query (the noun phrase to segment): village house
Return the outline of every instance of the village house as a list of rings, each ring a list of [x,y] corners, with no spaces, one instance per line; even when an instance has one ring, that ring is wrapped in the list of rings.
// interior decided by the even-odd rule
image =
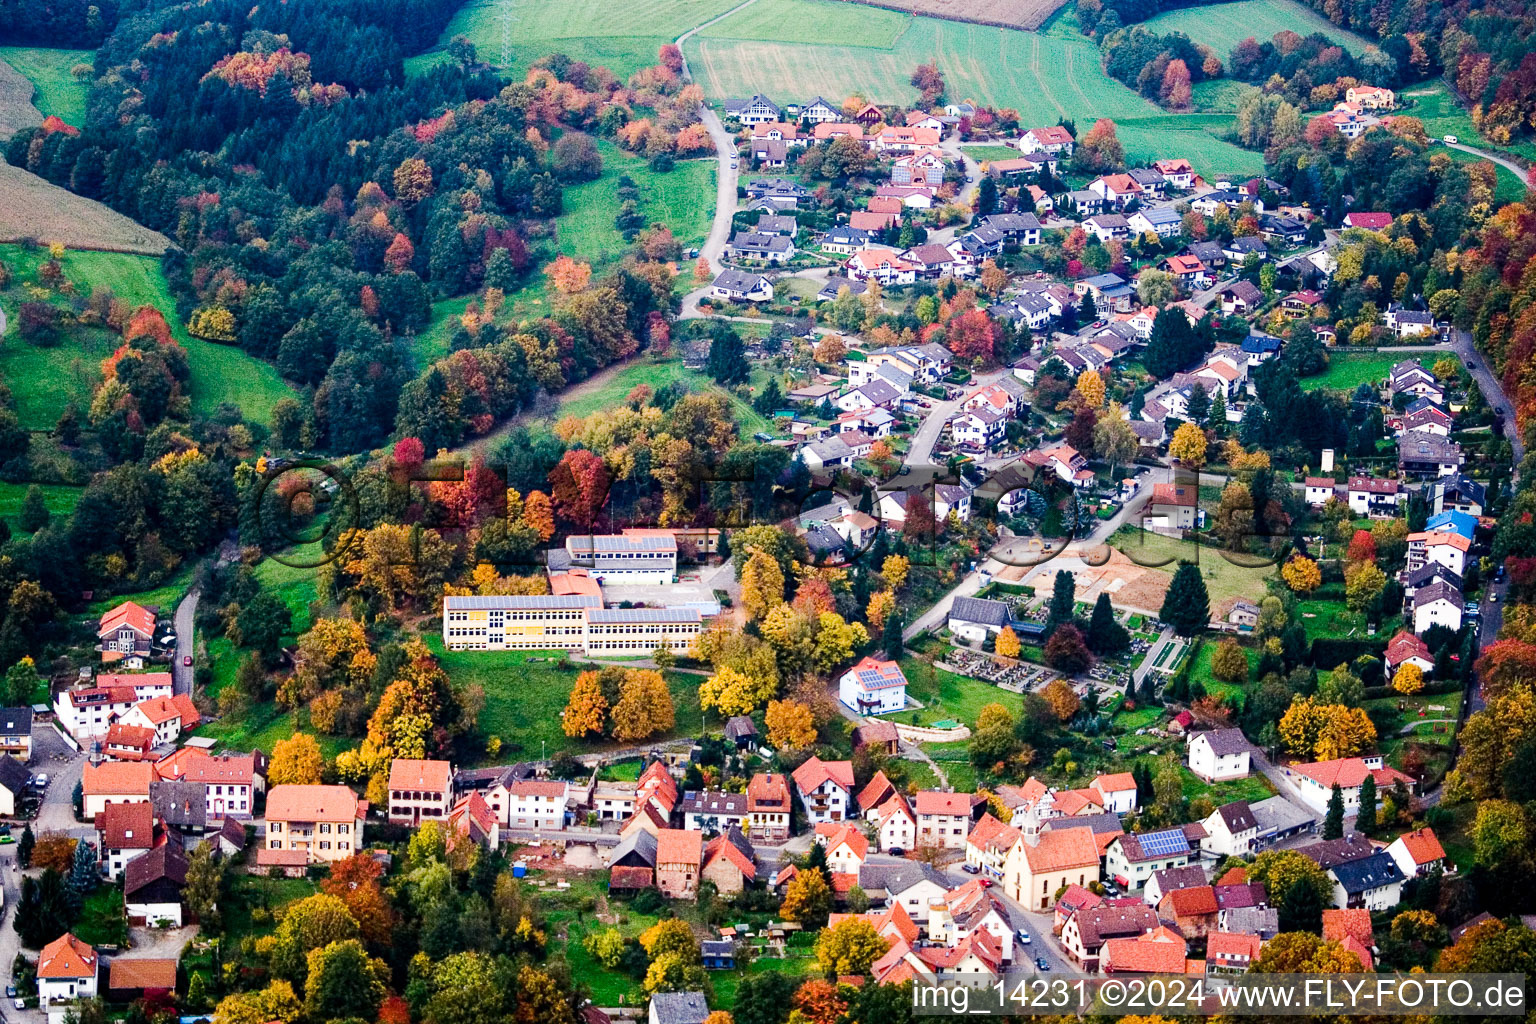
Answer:
[[[146,802],[113,803],[96,815],[93,822],[97,837],[97,849],[103,876],[114,881],[120,878],[128,863],[168,840],[164,822],[158,820],[152,805]]]
[[[946,626],[952,634],[961,639],[975,643],[984,642],[988,635],[994,635],[1011,622],[1011,616],[1007,604],[996,600],[965,597],[956,597],[952,602]]]
[[[657,836],[656,869],[656,886],[665,897],[672,899],[692,899],[696,896],[703,852],[703,835],[698,831],[663,828]]]
[[[1471,545],[1468,538],[1459,533],[1437,530],[1408,534],[1405,567],[1410,573],[1430,562],[1441,564],[1459,576],[1465,576],[1465,563]]]
[[[1258,824],[1247,801],[1235,801],[1218,807],[1201,822],[1208,836],[1202,843],[1202,849],[1220,856],[1244,856],[1252,852],[1258,833]]]
[[[844,224],[835,226],[827,230],[816,242],[825,253],[847,255],[871,247],[876,241],[875,233]],[[818,295],[818,301],[831,301],[836,298],[841,287],[847,286],[853,294],[861,294],[868,287],[861,281],[832,277]]]
[[[854,252],[844,265],[850,278],[861,280],[874,280],[883,285],[914,283],[919,267],[901,258],[897,250],[888,248],[867,248]]]
[[[948,165],[941,151],[935,148],[916,150],[909,155],[897,158],[892,165],[890,180],[892,185],[905,186],[915,185],[936,187],[942,184]]]
[[[973,799],[970,794],[922,790],[914,798],[914,810],[917,822],[917,846],[945,849],[963,849],[970,829]]]
[[[713,883],[719,892],[729,894],[740,893],[756,881],[756,870],[754,849],[738,827],[733,825],[728,827],[705,846],[700,877]]]
[[[1464,462],[1464,455],[1459,443],[1422,431],[1408,431],[1398,438],[1398,468],[1403,474],[1421,477],[1448,476],[1459,473]]]
[[[819,757],[813,756],[792,773],[808,821],[813,825],[825,822],[841,822],[854,812],[851,802],[853,786],[852,763],[847,761],[822,761]]]
[[[1338,942],[1345,951],[1353,953],[1359,958],[1364,971],[1368,973],[1375,970],[1372,953],[1375,943],[1370,911],[1363,908],[1338,909],[1330,908],[1322,911],[1322,935],[1325,942]]]
[[[771,264],[783,264],[792,259],[796,251],[793,240],[782,235],[757,232],[738,231],[731,238],[727,245],[725,255],[729,258],[761,260]]]
[[[760,93],[746,99],[726,99],[722,104],[726,117],[732,117],[749,126],[782,121],[782,109]]]
[[[1252,962],[1259,957],[1264,942],[1259,935],[1217,930],[1207,934],[1206,962],[1208,975],[1247,973]]]
[[[183,893],[186,887],[188,859],[179,843],[163,843],[127,864],[124,875],[124,899],[126,915],[131,926],[180,927],[183,923]]]
[[[1372,212],[1360,211],[1346,213],[1343,219],[1343,225],[1347,228],[1357,228],[1377,232],[1386,231],[1391,225],[1394,217],[1388,212]]]
[[[828,871],[834,875],[857,876],[860,868],[868,858],[870,841],[856,821],[840,822],[821,822],[815,828],[815,842],[825,848]]]
[[[785,841],[789,836],[791,813],[791,798],[786,778],[781,774],[757,773],[752,776],[747,788],[749,820],[748,834],[757,840],[771,843]]]
[[[1339,496],[1338,484],[1330,477],[1304,477],[1304,494],[1306,503],[1315,508],[1321,508],[1329,499]]]
[[[1204,838],[1204,829],[1197,822],[1178,828],[1165,829],[1146,833],[1120,835],[1111,841],[1105,851],[1105,871],[1126,891],[1142,887],[1153,872],[1170,867],[1181,867],[1198,858],[1198,848],[1191,843]]]
[[[966,842],[966,863],[994,879],[1002,879],[1008,851],[1022,839],[1022,833],[1016,828],[1001,821],[989,813],[984,813],[972,828]]]
[[[113,804],[150,802],[150,785],[156,778],[155,766],[147,762],[119,762],[109,761],[98,764],[86,763],[82,771],[82,807],[85,818],[92,819]]]
[[[1247,778],[1250,770],[1250,753],[1252,748],[1240,729],[1228,728],[1193,733],[1188,739],[1188,764],[1191,771],[1207,782],[1216,782]]]
[[[120,661],[131,658],[139,659],[139,663],[151,655],[156,621],[155,614],[131,600],[113,607],[100,617],[98,627],[98,646],[104,663]]]
[[[62,935],[44,946],[38,955],[36,977],[39,1007],[46,1008],[50,1024],[61,1024],[67,1014],[66,1005],[71,1006],[79,1000],[90,999],[97,997],[100,960],[95,949],[67,931]]]
[[[1364,85],[1356,85],[1346,90],[1345,101],[1362,109],[1379,110],[1389,110],[1395,108],[1395,93],[1390,88]]]
[[[33,710],[29,707],[0,708],[0,756],[9,755],[24,764],[30,761],[32,756],[32,738]]]
[[[770,301],[773,297],[774,291],[772,282],[764,276],[732,269],[727,269],[715,278],[711,285],[710,297],[732,302],[761,302]]]
[[[1433,673],[1434,661],[1427,644],[1408,630],[1400,630],[1388,643],[1384,657],[1387,678],[1393,678],[1397,670],[1404,664],[1414,664],[1427,677]]]
[[[1082,222],[1083,229],[1102,244],[1116,239],[1123,240],[1130,236],[1131,230],[1129,223],[1123,215],[1116,213],[1106,213],[1092,216]]]
[[[1390,909],[1400,903],[1402,882],[1406,879],[1392,857],[1386,851],[1379,851],[1368,856],[1338,864],[1327,870],[1334,883],[1333,905],[1339,908],[1362,908],[1373,911]]]
[[[1170,891],[1161,898],[1156,910],[1160,919],[1171,922],[1185,938],[1200,938],[1215,929],[1218,911],[1214,889],[1209,884]]]
[[[1213,278],[1211,270],[1199,259],[1190,255],[1177,254],[1164,259],[1160,265],[1160,269],[1174,276],[1185,291],[1190,292],[1209,286]]]
[[[1118,208],[1122,207],[1131,201],[1142,199],[1145,189],[1132,177],[1124,172],[1097,177],[1088,183],[1087,189],[1102,197],[1108,205]]]
[[[867,656],[841,676],[839,683],[839,700],[847,707],[860,714],[873,715],[891,713],[905,708],[907,680],[895,662],[880,660]]]
[[[1465,601],[1460,591],[1445,581],[1436,581],[1417,590],[1410,602],[1412,608],[1414,631],[1421,635],[1434,625],[1440,625],[1452,630],[1459,630],[1465,613]]]
[[[1047,153],[1063,158],[1070,158],[1076,141],[1064,127],[1054,126],[1029,129],[1020,136],[1016,143],[1017,149],[1026,154]]]
[[[570,784],[564,781],[528,778],[513,781],[492,791],[497,798],[493,804],[499,821],[511,829],[560,830],[566,823],[568,805],[571,799]],[[506,810],[505,817],[499,812],[503,802]]]
[[[93,686],[61,690],[54,696],[53,709],[58,726],[82,747],[104,736],[112,725],[139,703],[149,699],[173,697],[172,675],[168,672],[104,674],[96,675]]]
[[[215,825],[227,817],[239,820],[250,820],[253,816],[256,794],[264,790],[267,765],[267,757],[258,750],[247,754],[227,753],[213,755],[202,749],[185,747],[159,761],[153,766],[158,779],[201,787],[204,819],[210,825]]]
[[[1195,183],[1196,175],[1188,159],[1178,158],[1154,160],[1153,168],[1164,177],[1170,187],[1179,190],[1186,190],[1192,188]]]
[[[1105,811],[1118,815],[1135,814],[1138,808],[1137,787],[1133,776],[1129,771],[1109,774],[1100,774],[1093,779],[1088,788],[1098,795],[1100,804]]]
[[[1359,805],[1360,785],[1367,774],[1372,774],[1379,794],[1392,789],[1396,782],[1402,781],[1412,793],[1416,785],[1415,780],[1396,769],[1384,765],[1382,757],[1379,754],[1286,766],[1283,770],[1287,778],[1291,780],[1304,804],[1319,814],[1325,814],[1333,786],[1337,784],[1341,789],[1346,815]]]
[[[445,820],[452,805],[453,793],[453,769],[448,761],[395,758],[391,763],[388,781],[389,801],[388,814],[390,823],[415,826],[423,820]]]
[[[1394,396],[1405,392],[1415,398],[1429,398],[1438,403],[1444,403],[1444,386],[1416,360],[1410,359],[1395,364],[1390,370],[1388,376],[1389,392]]]
[[[1197,526],[1198,512],[1197,488],[1193,485],[1174,483],[1154,484],[1152,496],[1145,509],[1142,522],[1148,529],[1181,530],[1192,530]]]
[[[1241,279],[1221,290],[1219,297],[1221,311],[1225,314],[1241,316],[1248,316],[1256,313],[1263,300],[1263,296],[1257,287],[1250,282]]]
[[[1180,889],[1191,888],[1208,885],[1209,881],[1203,868],[1195,864],[1184,866],[1167,868],[1153,872],[1143,888],[1143,900],[1147,906],[1155,908],[1167,894]]]
[[[991,892],[988,884],[980,880],[972,880],[947,892],[942,899],[930,902],[923,929],[929,941],[954,949],[978,932],[990,933],[1004,961],[1014,960],[1015,935],[1006,909]]]
[[[1131,904],[1118,903],[1114,905],[1102,905],[1081,910],[1068,919],[1062,929],[1060,940],[1063,948],[1084,972],[1093,973],[1098,970],[1101,951],[1107,941],[1117,938],[1137,938],[1151,933],[1159,927],[1158,919],[1152,909],[1140,903]]]
[[[1420,877],[1439,871],[1454,873],[1457,869],[1454,863],[1448,860],[1444,849],[1431,827],[1425,827],[1404,833],[1387,846],[1386,851],[1406,878]]]
[[[869,806],[868,817],[874,827],[876,838],[880,849],[888,853],[903,853],[916,848],[917,819],[905,795],[892,791],[889,795],[882,797],[877,804],[864,805],[861,798],[861,806]]]
[[[1347,485],[1347,501],[1352,513],[1379,518],[1394,518],[1408,496],[1400,482],[1396,480],[1357,476],[1351,476]]]
[[[749,822],[749,797],[744,793],[730,793],[714,790],[684,792],[680,807],[685,829],[710,834],[722,833],[729,828],[742,828]]]
[[[1432,315],[1428,312],[1389,308],[1383,316],[1386,326],[1398,339],[1404,339],[1429,336],[1435,333],[1436,329]]]
[[[267,836],[266,848],[270,850],[300,850],[306,853],[311,863],[319,861],[330,862],[346,859],[361,849],[368,803],[358,799],[350,788],[340,785],[278,785],[268,791],[266,812]]]
[[[1049,908],[1055,892],[1068,884],[1084,886],[1099,879],[1100,861],[1099,847],[1090,828],[1071,827],[1044,832],[1033,842],[1022,836],[1008,852],[1004,865],[1004,882],[1008,895],[1029,910],[1039,912]]]

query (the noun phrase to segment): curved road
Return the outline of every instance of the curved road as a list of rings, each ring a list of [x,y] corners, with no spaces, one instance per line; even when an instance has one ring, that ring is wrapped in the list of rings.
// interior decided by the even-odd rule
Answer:
[[[1528,170],[1513,161],[1500,155],[1461,143],[1441,143],[1446,146],[1463,152],[1475,155],[1492,162],[1510,171],[1522,182],[1526,181]]]
[[[737,200],[738,158],[735,138],[726,130],[719,117],[707,104],[701,104],[699,112],[701,121],[706,127],[716,148],[719,166],[717,176],[717,206],[710,232],[701,250],[701,255],[707,259],[712,270],[718,274],[724,269],[721,258],[729,237]],[[684,42],[698,32],[727,18],[752,4],[756,0],[746,0],[738,5],[680,35],[675,41],[681,55]],[[684,54],[681,75],[684,81],[693,82],[691,71]]]

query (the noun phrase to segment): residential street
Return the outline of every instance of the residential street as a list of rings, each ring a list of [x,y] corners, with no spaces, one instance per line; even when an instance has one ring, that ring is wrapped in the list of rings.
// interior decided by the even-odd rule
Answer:
[[[194,655],[195,619],[200,592],[194,586],[178,605],[174,614],[173,627],[177,639],[172,659],[173,690],[174,694],[191,694],[193,690],[194,668],[185,662]]]

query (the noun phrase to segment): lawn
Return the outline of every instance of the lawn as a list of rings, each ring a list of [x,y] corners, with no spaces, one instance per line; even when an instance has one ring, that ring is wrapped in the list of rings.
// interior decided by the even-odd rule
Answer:
[[[70,73],[73,66],[83,63],[90,66],[94,57],[94,51],[6,46],[0,48],[0,58],[31,81],[36,90],[32,102],[44,116],[57,116],[75,127],[83,126],[90,79],[77,79]]]
[[[461,34],[474,43],[482,59],[501,64],[503,31],[502,12],[509,11],[513,20],[507,27],[509,64],[524,70],[532,61],[558,51],[574,59],[610,68],[622,81],[641,68],[655,63],[659,47],[676,39],[681,33],[736,6],[739,0],[636,0],[616,8],[599,0],[563,0],[558,4],[541,0],[473,0],[458,10],[432,49],[407,61],[408,73],[419,74],[446,58],[446,45]]]
[[[1322,374],[1302,379],[1300,383],[1303,390],[1315,390],[1321,388],[1352,391],[1361,383],[1377,384],[1386,377],[1392,366],[1407,359],[1416,358],[1412,355],[1387,351],[1353,353],[1346,350],[1332,349],[1328,352],[1330,359],[1329,367]],[[1419,360],[1427,365],[1432,365],[1433,357]]]
[[[1264,579],[1274,573],[1274,567],[1268,565],[1253,567],[1233,565],[1215,549],[1141,530],[1134,527],[1123,526],[1109,538],[1112,545],[1143,565],[1160,568],[1171,575],[1180,560],[1194,561],[1199,565],[1206,584],[1210,606],[1213,610],[1230,598],[1258,599],[1264,592]]]
[[[637,204],[650,225],[666,224],[683,247],[698,247],[706,238],[714,210],[716,161],[712,159],[679,161],[670,173],[653,172],[645,159],[629,154],[603,139],[597,145],[603,160],[603,173],[599,179],[570,187],[564,192],[563,213],[556,222],[556,245],[560,252],[593,264],[595,269],[617,261],[629,247],[613,223],[622,202],[617,192],[619,175],[628,174],[641,194]]]
[[[1264,43],[1283,30],[1291,30],[1303,36],[1320,32],[1355,56],[1375,46],[1369,40],[1332,24],[1327,19],[1295,0],[1235,0],[1237,1],[1166,11],[1144,22],[1149,30],[1160,34],[1182,32],[1195,42],[1213,48],[1222,61],[1226,63],[1232,49],[1250,36]]]
[[[483,733],[502,738],[502,757],[554,755],[562,751],[583,752],[601,749],[604,744],[570,739],[561,729],[560,718],[578,671],[587,665],[563,670],[556,666],[563,656],[558,652],[492,652],[444,650],[440,634],[428,634],[423,638],[457,687],[476,683],[485,689],[486,704],[479,721]],[[666,675],[676,710],[675,736],[697,736],[704,729],[698,698],[700,676],[672,671]],[[723,720],[714,721],[714,728],[723,727]]]
[[[1503,166],[1486,160],[1478,155],[1447,147],[1444,151],[1456,162],[1467,164],[1490,163],[1496,171],[1495,201],[1499,204],[1506,204],[1523,200],[1526,190],[1524,183],[1521,178]]]
[[[232,872],[229,893],[221,903],[221,907],[231,948],[238,949],[240,940],[246,937],[268,934],[275,930],[276,921],[269,917],[264,923],[258,924],[253,920],[253,911],[259,908],[268,912],[314,894],[318,885],[306,879],[272,878],[247,874],[243,871]]]
[[[1190,669],[1189,680],[1191,684],[1199,682],[1209,695],[1224,697],[1239,695],[1245,690],[1243,685],[1217,680],[1212,672],[1212,660],[1220,642],[1219,637],[1207,637]],[[1249,662],[1249,678],[1252,679],[1258,660],[1258,652],[1250,648],[1243,648]]]
[[[1249,92],[1256,91],[1256,87],[1230,79],[1223,78],[1208,80],[1195,84],[1192,91],[1194,107],[1200,111],[1223,112],[1235,112],[1243,99]]]
[[[647,385],[654,391],[669,384],[680,382],[697,392],[716,390],[717,386],[711,378],[700,372],[685,369],[680,358],[654,361],[648,356],[641,356],[608,379],[600,386],[560,400],[550,419],[555,422],[567,416],[586,417],[596,412],[620,405],[633,388],[640,385]],[[755,432],[769,430],[772,425],[768,419],[755,411],[747,401],[728,393],[733,408],[734,418],[745,438]],[[766,385],[766,371],[756,370],[753,374],[754,388]]]
[[[1021,155],[1019,150],[1005,145],[972,145],[964,147],[963,151],[966,155],[979,162],[986,162],[1016,159]]]
[[[906,724],[928,725],[945,720],[956,721],[974,728],[979,710],[987,704],[1000,703],[1016,712],[1022,704],[1019,695],[973,678],[957,675],[939,668],[930,669],[926,662],[910,656],[900,660],[899,664],[908,681],[908,695],[926,705],[921,711],[900,713],[892,719]]]
[[[969,758],[968,741],[950,743],[930,743],[922,744],[923,750],[942,767],[951,786],[956,792],[974,792],[978,784],[977,774]]]
[[[45,505],[54,516],[66,516],[72,513],[84,488],[65,485],[39,484]],[[0,483],[0,515],[11,528],[13,533],[19,530],[18,517],[27,492],[32,485],[24,483]]]
[[[152,305],[166,315],[174,336],[188,353],[193,414],[209,417],[225,402],[236,404],[250,421],[267,424],[277,400],[296,395],[270,365],[245,355],[240,349],[193,339],[184,331],[157,258],[117,253],[71,251],[63,259],[65,274],[80,295],[88,295],[94,287],[107,287],[131,305]],[[18,319],[11,316],[0,352],[0,372],[13,389],[22,426],[36,430],[50,430],[68,403],[85,411],[100,380],[99,363],[121,343],[117,334],[103,328],[79,327],[68,329],[60,345],[39,349],[20,338]],[[0,258],[13,270],[12,287],[0,294],[9,306],[25,294],[21,285],[35,281],[36,268],[46,259],[45,249],[28,251],[17,245],[0,246]]]
[[[1183,796],[1190,800],[1203,796],[1209,797],[1218,806],[1240,800],[1254,802],[1266,799],[1274,794],[1274,789],[1262,774],[1251,774],[1248,778],[1215,783],[1208,783],[1196,776],[1186,767],[1181,766]]]
[[[1311,599],[1298,602],[1298,611],[1309,642],[1319,637],[1347,638],[1364,636],[1367,628],[1366,618],[1363,613],[1350,611],[1342,601],[1335,599]]]

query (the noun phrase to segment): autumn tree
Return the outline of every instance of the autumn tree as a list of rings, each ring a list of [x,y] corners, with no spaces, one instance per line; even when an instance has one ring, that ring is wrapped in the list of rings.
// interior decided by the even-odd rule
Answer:
[[[1198,469],[1205,464],[1207,441],[1205,433],[1195,424],[1186,422],[1179,425],[1169,445],[1169,454],[1186,466]]]
[[[742,593],[742,605],[750,619],[761,619],[774,608],[783,603],[785,581],[783,573],[776,559],[764,551],[754,551],[748,559],[741,575]]]
[[[1321,572],[1316,562],[1302,555],[1295,555],[1282,566],[1281,575],[1284,581],[1291,590],[1298,593],[1308,594],[1322,584]]]
[[[879,935],[868,921],[858,917],[848,917],[833,927],[823,929],[817,938],[816,953],[818,963],[827,975],[836,977],[865,975],[873,963],[886,953],[889,943]]]
[[[601,735],[605,728],[609,707],[596,671],[584,671],[577,676],[561,719],[562,729],[567,736],[574,738]]]
[[[816,729],[813,715],[810,708],[801,702],[793,700],[775,700],[768,703],[766,714],[767,738],[772,746],[782,749],[801,749],[809,746],[816,741]]]
[[[995,647],[996,653],[1004,657],[1015,658],[1019,656],[1021,648],[1018,636],[1010,627],[1005,625],[999,632],[995,640]]]
[[[294,733],[289,739],[278,741],[274,746],[268,770],[268,785],[305,785],[320,784],[324,769],[324,757],[314,737],[304,733]]]
[[[1227,638],[1219,644],[1212,658],[1212,673],[1219,680],[1227,682],[1242,683],[1247,682],[1250,668],[1247,656],[1241,645],[1235,639]]]
[[[1182,59],[1175,59],[1168,62],[1162,79],[1159,95],[1164,106],[1177,110],[1188,109],[1192,99],[1192,89],[1190,73],[1186,64]]]
[[[1373,563],[1351,563],[1345,571],[1346,606],[1353,611],[1360,611],[1366,608],[1383,589],[1387,582],[1386,574]]]
[[[771,696],[776,685],[776,678],[768,680],[768,687],[764,686],[761,677],[755,680],[742,671],[727,666],[720,668],[699,687],[700,704],[705,708],[715,710],[720,714],[727,717],[749,714]]]
[[[394,912],[380,885],[383,868],[370,854],[360,852],[342,860],[331,862],[328,877],[320,883],[321,891],[340,899],[358,924],[362,938],[373,946],[381,948],[388,946],[394,925]]]
[[[613,739],[622,742],[638,740],[669,731],[675,726],[675,708],[671,694],[662,675],[654,670],[630,670],[620,690],[620,696],[611,713],[611,734]]]
[[[1081,703],[1071,685],[1064,680],[1057,678],[1039,692],[1059,721],[1066,722],[1071,720],[1080,709]],[[1062,630],[1075,627],[1063,626],[1053,635],[1059,635]]]
[[[1105,386],[1102,377],[1096,370],[1089,368],[1080,373],[1076,382],[1075,389],[1091,408],[1098,408],[1103,404],[1105,393]]]
[[[881,575],[893,590],[900,591],[905,585],[910,568],[910,561],[906,556],[893,554],[885,557],[881,566]]]
[[[1413,695],[1423,690],[1425,684],[1423,670],[1411,662],[1405,662],[1399,666],[1392,679],[1392,687],[1399,693],[1405,695]]]
[[[832,906],[832,893],[825,874],[821,870],[800,870],[789,883],[779,913],[785,919],[807,925],[819,925],[824,923]]]
[[[568,296],[584,291],[591,282],[592,272],[589,264],[576,261],[564,254],[560,254],[545,271],[553,285],[560,294]]]
[[[1114,121],[1101,117],[1078,143],[1073,154],[1073,164],[1087,171],[1102,171],[1123,167],[1125,163],[1125,154],[1123,146],[1117,136]]]
[[[1293,754],[1318,760],[1329,760],[1355,756],[1372,746],[1376,740],[1376,728],[1363,708],[1321,703],[1310,697],[1296,697],[1280,719],[1278,730],[1281,741]]]
[[[1361,529],[1355,531],[1348,545],[1345,558],[1351,562],[1375,562],[1377,557],[1376,545],[1374,539],[1368,530]]]

